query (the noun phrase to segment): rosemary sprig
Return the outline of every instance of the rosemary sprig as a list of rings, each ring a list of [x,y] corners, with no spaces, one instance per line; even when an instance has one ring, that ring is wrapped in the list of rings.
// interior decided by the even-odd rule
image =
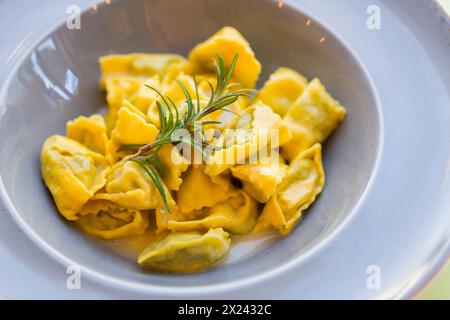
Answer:
[[[225,108],[237,101],[240,96],[249,96],[254,90],[246,89],[240,89],[240,85],[235,83],[229,84],[238,59],[238,54],[235,55],[228,69],[226,67],[223,57],[217,52],[214,65],[217,81],[215,89],[209,80],[206,80],[210,89],[211,95],[209,100],[205,107],[201,108],[198,87],[195,75],[193,75],[196,97],[195,96],[196,103],[184,84],[177,80],[176,81],[185,95],[187,108],[185,113],[181,114],[176,105],[169,96],[164,96],[159,90],[149,85],[145,85],[150,89],[157,93],[160,99],[156,101],[159,116],[160,128],[159,133],[154,142],[146,145],[126,145],[120,149],[137,150],[136,153],[124,159],[124,161],[133,161],[137,163],[149,177],[162,197],[166,211],[170,212],[170,208],[168,203],[166,190],[159,171],[156,169],[159,167],[157,155],[161,147],[166,144],[185,143],[201,153],[202,153],[203,142],[199,142],[192,138],[197,129],[203,134],[203,126],[221,123],[219,121],[207,120],[201,120],[219,110],[233,112]],[[173,133],[180,129],[184,129],[188,130],[190,134],[190,138],[174,136]]]

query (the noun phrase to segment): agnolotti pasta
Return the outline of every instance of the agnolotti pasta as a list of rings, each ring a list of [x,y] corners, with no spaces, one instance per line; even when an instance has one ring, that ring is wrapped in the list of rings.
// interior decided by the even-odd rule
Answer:
[[[123,77],[127,77],[139,79],[143,79],[155,75],[164,76],[169,68],[175,64],[185,61],[186,59],[180,55],[170,54],[158,54],[136,53],[131,54],[121,55],[111,55],[102,57],[99,59],[102,76],[100,82],[102,87],[108,79]]]
[[[136,210],[131,210],[122,208],[108,201],[102,200],[91,200],[80,211],[80,218],[77,222],[84,231],[89,234],[106,240],[116,239],[142,235],[149,226],[149,221],[148,212]]]
[[[285,123],[288,125],[293,137],[282,149],[282,153],[285,158],[289,160],[293,159],[302,151],[316,143],[322,143],[337,127],[340,122],[344,119],[346,112],[339,102],[331,97],[331,96],[317,77],[307,86],[305,90],[294,104],[289,109],[284,119]]]
[[[231,169],[232,175],[240,180],[243,184],[243,190],[247,192],[252,198],[261,203],[266,203],[275,193],[279,185],[285,176],[287,166],[282,158],[276,153],[272,152],[272,154],[264,158],[260,159],[254,164],[245,164],[236,166]]]
[[[141,112],[126,100],[124,100],[123,104],[118,113],[118,117],[115,128],[112,130],[110,139],[108,143],[108,151],[107,156],[111,163],[114,163],[126,156],[129,153],[120,149],[124,146],[131,145],[136,145],[150,143],[155,139],[158,134],[158,128],[147,120],[149,119]]]
[[[197,166],[192,168],[185,176],[177,195],[177,202],[181,211],[187,213],[195,210],[199,210],[205,207],[210,207],[227,200],[236,195],[238,191],[233,186],[228,178],[224,176],[210,176],[205,173],[203,167]],[[200,194],[199,190],[203,190]]]
[[[61,136],[56,135],[47,139],[42,148],[41,157],[41,163],[42,175],[47,186],[52,194],[60,213],[68,220],[77,220],[79,212],[86,202],[94,196],[94,194],[104,186],[106,182],[106,175],[108,171],[108,163],[105,157],[98,153],[92,151],[74,140]]]
[[[317,144],[303,152],[290,164],[286,171],[286,175],[283,180],[276,193],[266,204],[260,217],[255,231],[258,231],[273,227],[278,230],[281,234],[286,235],[291,232],[293,228],[300,219],[303,211],[309,207],[315,200],[322,190],[325,183],[325,176],[322,164],[321,145]]]
[[[272,148],[277,148],[287,143],[291,138],[288,128],[284,123],[279,115],[274,113],[268,106],[260,102],[257,102],[250,106],[236,118],[233,124],[228,128],[233,130],[226,132],[218,142],[219,149],[213,152],[209,158],[205,171],[208,175],[215,176],[221,174],[235,165],[245,163],[245,160],[251,157],[257,158],[264,150],[266,155]]]
[[[189,59],[192,64],[194,71],[200,73],[209,71],[213,72],[213,59],[216,52],[222,56],[227,64],[231,63],[234,56],[237,52],[239,55],[239,59],[236,71],[233,75],[235,80],[239,83],[248,88],[254,88],[261,72],[261,64],[256,58],[254,53],[247,41],[237,30],[231,27],[225,27],[204,42],[196,46],[189,54]]]
[[[233,234],[246,234],[255,226],[258,215],[257,208],[257,202],[243,191],[240,191],[237,195],[224,202],[220,203],[205,209],[195,214],[201,218],[196,219],[191,219],[188,220],[180,219],[181,215],[175,216],[171,219],[169,218],[166,224],[167,229],[173,232],[182,232],[208,229],[220,227]]]
[[[104,188],[95,194],[91,199],[103,200],[107,200],[120,206],[125,208],[137,210],[147,210],[154,209],[161,206],[161,197],[153,183],[146,178],[138,164],[131,161],[122,163],[120,162],[111,168],[106,181]]]
[[[181,155],[179,151],[175,146],[169,144],[167,145],[163,145],[158,155],[160,161],[163,167],[162,177],[165,184],[169,190],[178,191],[183,181],[182,177],[183,173],[187,171],[189,167],[189,161]]]
[[[67,137],[80,143],[92,150],[106,156],[108,143],[107,132],[105,122],[103,117],[98,115],[94,115],[88,118],[81,116],[74,120],[67,123]]]
[[[100,58],[101,75],[100,86],[106,93],[108,111],[106,115],[81,116],[67,123],[67,136],[56,135],[49,137],[42,146],[41,158],[42,176],[62,216],[76,223],[83,232],[102,241],[121,239],[121,245],[130,244],[127,257],[134,253],[140,266],[155,272],[181,273],[200,272],[214,267],[228,254],[235,236],[249,234],[253,236],[270,231],[284,236],[292,232],[306,210],[319,196],[325,185],[325,175],[322,163],[322,144],[344,119],[346,111],[317,78],[310,81],[297,71],[284,67],[278,68],[267,80],[259,91],[255,89],[262,67],[246,39],[233,27],[224,27],[208,39],[194,47],[187,58],[174,54],[155,54],[137,53],[105,56]]]
[[[199,232],[177,233],[170,234],[161,240],[154,242],[141,253],[138,258],[138,263],[143,267],[158,271],[175,273],[198,272],[209,268],[216,263],[227,254],[230,248],[230,241],[229,234],[220,228],[212,229],[203,234]]]
[[[257,99],[260,99],[264,103],[271,107],[273,111],[283,117],[302,93],[308,84],[308,80],[301,74],[291,69],[282,67],[278,69],[271,75],[269,79],[264,85],[262,89],[258,92]]]
[[[106,122],[110,131],[114,128],[117,118],[117,113],[121,106],[124,99],[131,101],[138,108],[145,113],[149,105],[156,97],[152,91],[145,87],[145,83],[159,88],[161,77],[174,66],[186,60],[182,56],[170,54],[150,54],[137,53],[125,55],[111,55],[100,58],[100,67],[102,72],[102,76],[100,82],[101,87],[106,89],[109,109]]]

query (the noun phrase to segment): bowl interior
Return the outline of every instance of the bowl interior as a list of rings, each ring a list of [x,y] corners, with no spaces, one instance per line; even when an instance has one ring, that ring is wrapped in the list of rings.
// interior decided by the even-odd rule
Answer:
[[[175,288],[205,286],[243,280],[272,270],[302,256],[322,243],[352,212],[367,186],[375,165],[378,151],[380,126],[375,97],[364,70],[346,46],[316,21],[286,5],[280,9],[274,1],[222,0],[135,0],[131,2],[123,0],[101,5],[82,14],[80,30],[69,30],[64,24],[54,30],[24,57],[7,84],[1,102],[3,112],[0,116],[0,174],[8,197],[24,222],[45,243],[61,254],[82,266],[117,279]],[[122,241],[106,244],[89,238],[59,216],[41,178],[40,167],[40,149],[45,139],[52,134],[65,134],[65,122],[80,115],[89,115],[99,112],[105,105],[104,93],[99,91],[98,84],[100,73],[97,60],[102,55],[113,53],[149,52],[160,53],[173,52],[186,55],[193,46],[211,35],[225,25],[235,26],[248,39],[263,67],[260,86],[278,66],[292,67],[310,78],[318,76],[332,93],[347,108],[348,118],[325,145],[324,158],[327,181],[326,188],[314,206],[309,209],[302,222],[290,236],[282,239],[270,238],[238,242],[226,262],[213,271],[189,276],[152,274],[142,271],[133,260],[120,251]]]

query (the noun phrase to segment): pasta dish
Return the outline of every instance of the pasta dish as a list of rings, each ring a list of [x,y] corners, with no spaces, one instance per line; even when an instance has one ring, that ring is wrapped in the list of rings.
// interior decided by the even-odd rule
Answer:
[[[140,266],[157,272],[186,273],[203,271],[213,267],[230,251],[233,235],[273,232],[286,236],[295,228],[307,208],[313,203],[324,188],[325,176],[322,164],[322,144],[344,119],[346,111],[328,92],[319,79],[309,80],[295,70],[284,67],[275,70],[259,90],[255,90],[262,68],[247,40],[233,27],[224,27],[210,38],[194,47],[187,58],[174,54],[156,54],[136,53],[100,57],[101,78],[99,87],[106,92],[108,111],[106,115],[81,116],[67,123],[66,135],[53,135],[43,143],[41,156],[42,176],[62,217],[77,224],[85,233],[103,240],[140,237],[149,239],[136,259]]]

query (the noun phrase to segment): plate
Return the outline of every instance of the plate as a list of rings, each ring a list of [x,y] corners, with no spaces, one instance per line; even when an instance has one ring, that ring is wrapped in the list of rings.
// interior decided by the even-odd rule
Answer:
[[[39,247],[64,264],[78,264],[86,277],[125,296],[130,292],[156,297],[225,297],[238,292],[241,297],[292,298],[391,298],[408,297],[421,285],[447,256],[449,238],[448,193],[449,119],[449,24],[442,10],[432,1],[408,5],[392,1],[343,1],[338,4],[327,1],[305,2],[243,1],[232,2],[188,0],[179,17],[173,9],[174,1],[134,1],[132,6],[124,1],[116,0],[91,7],[88,1],[79,4],[87,10],[81,18],[81,30],[67,30],[65,25],[58,25],[64,18],[69,1],[57,5],[45,3],[54,21],[43,21],[31,12],[27,18],[35,28],[31,35],[24,21],[18,21],[16,35],[4,35],[7,45],[0,53],[8,59],[1,69],[0,132],[4,140],[0,146],[0,173],[2,180],[3,215],[10,213],[17,223]],[[294,233],[288,239],[239,246],[224,267],[202,275],[172,277],[143,273],[128,259],[83,236],[58,218],[39,177],[39,150],[43,139],[51,133],[63,131],[64,121],[81,114],[90,114],[104,102],[97,88],[98,68],[95,61],[99,55],[115,51],[172,51],[185,53],[192,45],[226,24],[237,26],[251,42],[265,69],[265,76],[278,65],[287,65],[301,70],[310,77],[318,75],[349,110],[349,117],[326,147],[325,154],[328,183],[323,195]],[[367,20],[377,7],[381,14],[381,30],[369,30]],[[19,12],[21,7],[7,1],[1,6],[10,6],[12,12]],[[370,282],[375,273],[380,276],[380,285],[373,287]],[[261,286],[271,288],[269,293],[254,289]]]

